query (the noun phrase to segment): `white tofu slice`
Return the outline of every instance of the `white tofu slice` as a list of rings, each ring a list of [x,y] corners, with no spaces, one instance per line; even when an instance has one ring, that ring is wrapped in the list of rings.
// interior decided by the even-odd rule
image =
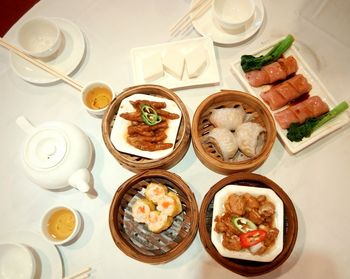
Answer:
[[[162,58],[160,53],[155,53],[150,56],[146,57],[143,61],[143,71],[144,79],[145,81],[150,82],[156,80],[160,78],[164,75],[164,71],[163,67]]]
[[[185,57],[186,66],[189,79],[190,78],[195,78],[201,75],[207,64],[207,51],[201,46],[199,46],[188,53]]]
[[[174,49],[171,49],[167,50],[163,58],[163,63],[165,71],[180,80],[182,79],[184,68],[185,63],[184,56],[178,51]]]

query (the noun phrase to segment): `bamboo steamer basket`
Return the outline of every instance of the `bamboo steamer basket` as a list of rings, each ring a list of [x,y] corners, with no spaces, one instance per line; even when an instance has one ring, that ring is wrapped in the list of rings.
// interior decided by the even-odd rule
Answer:
[[[257,174],[246,172],[242,172],[240,173],[236,173],[226,177],[212,186],[205,196],[201,205],[199,217],[199,232],[201,241],[207,251],[214,260],[224,267],[231,271],[244,276],[258,276],[272,271],[277,268],[285,262],[293,251],[297,237],[298,231],[298,223],[296,211],[292,202],[286,193],[277,184],[266,177]],[[227,185],[233,185],[239,185],[272,189],[279,197],[283,201],[284,209],[284,221],[283,228],[284,232],[283,239],[283,249],[279,255],[271,262],[261,262],[238,259],[228,258],[221,256],[211,241],[211,230],[213,214],[213,205],[215,194]]]
[[[275,141],[276,137],[276,129],[273,117],[265,105],[257,98],[247,93],[233,90],[222,90],[222,91],[211,95],[202,102],[196,110],[193,118],[191,131],[192,135],[192,142],[195,153],[201,162],[207,167],[217,173],[228,175],[236,172],[253,171],[263,164],[268,157]],[[239,160],[224,161],[222,157],[213,144],[204,141],[205,136],[215,127],[209,122],[209,117],[211,113],[210,109],[215,109],[227,107],[235,107],[240,105],[243,107],[246,113],[252,117],[253,121],[258,123],[266,129],[263,140],[263,146],[256,156],[251,158],[245,157]],[[235,158],[243,154],[239,151]]]
[[[179,97],[171,90],[161,86],[155,85],[141,85],[139,86],[131,87],[125,90],[116,97],[112,102],[104,115],[102,123],[102,131],[103,139],[107,148],[110,152],[123,167],[136,173],[150,169],[169,169],[178,163],[184,156],[189,148],[191,135],[190,120],[186,107]],[[110,136],[115,120],[116,114],[123,99],[134,94],[141,94],[139,93],[166,98],[175,102],[181,111],[182,116],[173,151],[166,157],[158,159],[150,159],[118,151],[111,142]]]
[[[198,227],[198,208],[194,194],[183,180],[177,175],[165,170],[151,170],[137,174],[126,181],[120,186],[115,194],[110,207],[109,216],[109,224],[112,237],[117,247],[128,256],[142,262],[153,264],[159,264],[167,262],[177,257],[187,249],[195,237]],[[134,221],[131,212],[131,201],[134,199],[144,198],[142,190],[147,186],[149,182],[158,182],[168,187],[169,191],[173,191],[177,193],[181,202],[183,211],[175,217],[171,226],[166,230],[158,234],[148,230],[145,224],[141,224]]]

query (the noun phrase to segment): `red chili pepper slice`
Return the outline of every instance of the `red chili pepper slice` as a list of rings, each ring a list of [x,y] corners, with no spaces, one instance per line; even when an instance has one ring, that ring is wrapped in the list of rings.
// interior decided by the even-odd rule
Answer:
[[[263,241],[266,238],[267,232],[263,230],[257,229],[259,230],[253,230],[239,235],[242,248],[247,248],[252,246],[258,243]]]

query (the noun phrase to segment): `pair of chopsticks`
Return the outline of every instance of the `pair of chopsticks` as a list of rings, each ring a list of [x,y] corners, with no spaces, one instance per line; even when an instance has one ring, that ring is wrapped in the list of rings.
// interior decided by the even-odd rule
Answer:
[[[91,268],[89,267],[84,269],[79,272],[69,276],[64,277],[63,279],[84,279],[89,278],[91,272]]]
[[[182,17],[170,28],[170,32],[171,36],[175,36],[179,34],[183,34],[192,24],[192,20],[196,19],[202,15],[211,7],[213,0],[197,0],[193,5],[189,11]]]
[[[44,70],[50,74],[64,81],[76,89],[80,91],[83,89],[83,86],[79,83],[73,79],[66,75],[58,71],[47,64],[38,59],[33,58],[30,56],[26,54],[15,46],[8,43],[0,37],[0,45],[11,51],[27,61]]]

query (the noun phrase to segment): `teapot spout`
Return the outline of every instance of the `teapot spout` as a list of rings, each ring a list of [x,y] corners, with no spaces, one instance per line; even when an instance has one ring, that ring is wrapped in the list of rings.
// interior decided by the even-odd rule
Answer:
[[[84,168],[82,169],[80,169],[73,173],[69,178],[68,183],[73,187],[84,193],[89,192],[90,188],[91,188],[90,184],[91,178],[91,173],[88,169]]]

